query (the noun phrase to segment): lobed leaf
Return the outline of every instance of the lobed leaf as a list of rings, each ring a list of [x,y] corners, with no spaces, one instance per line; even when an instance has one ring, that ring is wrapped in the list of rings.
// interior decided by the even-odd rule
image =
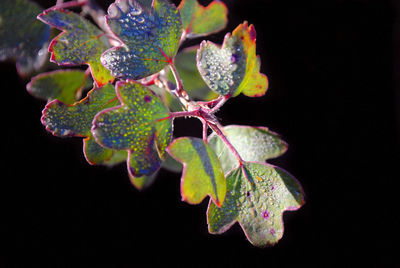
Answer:
[[[279,135],[271,131],[265,127],[256,127],[233,125],[223,127],[224,134],[230,142],[236,149],[244,161],[259,162],[263,162],[268,159],[275,158],[285,153],[287,149],[287,143],[280,139]],[[237,159],[223,141],[213,132],[208,138],[209,144],[214,150],[218,156],[224,171],[226,173],[237,167],[238,163]]]
[[[121,42],[124,46],[114,47],[108,50],[102,55],[101,60],[104,66],[109,69],[115,77],[137,80],[161,71],[167,64],[172,62],[173,57],[176,55],[178,48],[182,30],[181,21],[179,13],[175,6],[166,0],[154,0],[150,10],[134,0],[118,0],[110,6],[106,18],[110,29]]]
[[[245,167],[248,179],[240,166],[227,175],[227,193],[225,201],[220,209],[210,201],[207,213],[207,219],[209,232],[213,234],[219,234],[224,232],[232,226],[237,220],[242,228],[248,240],[254,245],[260,247],[274,244],[280,240],[283,235],[283,222],[282,215],[284,211],[292,210],[296,210],[304,204],[304,198],[302,189],[297,180],[285,171],[277,167],[262,163],[246,163]]]
[[[179,8],[182,20],[182,24],[188,38],[193,38],[206,35],[217,32],[225,28],[228,22],[227,17],[228,11],[226,5],[223,3],[218,1],[214,1],[206,7],[199,4],[197,0],[183,0],[178,7]]]
[[[183,164],[183,169],[181,183],[181,188],[182,200],[186,201],[191,204],[199,204],[208,194],[217,206],[221,206],[225,198],[226,190],[226,183],[223,171],[217,157],[209,145],[206,144],[202,139],[190,137],[183,137],[173,141],[167,150],[170,155]]]
[[[168,110],[155,93],[141,84],[133,81],[128,81],[124,82],[117,82],[116,87],[117,96],[121,103],[119,106],[104,110],[97,114],[93,121],[92,132],[97,142],[105,147],[116,150],[128,150],[128,169],[130,176],[136,177],[149,176],[159,169],[165,157],[165,149],[168,145],[172,136],[172,122],[169,118]]]
[[[49,47],[49,52],[51,52],[51,61],[55,62],[60,65],[80,65],[85,64],[89,65],[93,77],[99,87],[115,80],[110,73],[100,62],[100,57],[103,52],[110,47],[108,40],[104,33],[89,21],[77,14],[66,10],[56,10],[52,8],[40,14],[37,18],[45,23],[62,31],[63,32],[53,39]]]
[[[114,88],[110,83],[100,88],[94,88],[89,92],[87,97],[71,105],[64,104],[58,100],[55,100],[47,104],[45,108],[41,119],[42,123],[46,126],[46,130],[50,131],[53,135],[65,137],[68,136],[73,136],[84,137],[84,153],[87,160],[90,164],[97,164],[106,163],[113,155],[113,150],[107,149],[102,147],[95,142],[91,133],[92,121],[96,114],[102,110],[119,104],[119,103],[116,97]]]
[[[256,56],[256,33],[253,25],[248,26],[247,22],[243,22],[233,31],[232,35],[226,34],[222,47],[220,48],[213,43],[208,41],[203,41],[197,53],[197,66],[202,77],[206,83],[212,90],[221,95],[236,96],[241,93],[251,97],[261,96],[264,95],[268,87],[268,81],[266,76],[259,72],[261,63],[259,56]]]
[[[80,93],[83,89],[91,87],[91,79],[87,76],[86,76],[84,71],[78,70],[58,70],[50,72],[43,73],[32,78],[32,79],[27,85],[27,89],[29,93],[37,98],[44,100],[52,100],[57,99],[62,102],[66,104],[73,104],[80,97]]]
[[[36,17],[42,10],[36,3],[26,0],[0,0],[0,61],[8,59],[15,59],[16,61],[18,73],[25,76],[35,71],[39,70],[46,60],[48,55],[45,51],[47,45],[50,37],[50,27],[37,21]]]

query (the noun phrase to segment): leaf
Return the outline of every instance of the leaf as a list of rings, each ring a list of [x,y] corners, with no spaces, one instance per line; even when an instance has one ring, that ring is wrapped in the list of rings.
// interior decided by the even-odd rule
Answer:
[[[29,93],[37,98],[44,100],[52,100],[57,99],[62,102],[66,104],[73,104],[79,97],[81,90],[91,87],[91,80],[86,76],[84,71],[78,70],[58,70],[50,72],[43,73],[32,78],[32,80],[27,85],[27,89]]]
[[[208,194],[219,207],[222,204],[225,198],[226,190],[226,183],[223,171],[217,157],[209,145],[206,144],[202,139],[190,137],[184,137],[182,138],[175,139],[167,149],[168,153],[177,160],[183,164],[183,172],[181,182],[181,188],[182,200],[186,201],[191,204],[199,204]]]
[[[218,96],[215,92],[211,91],[205,83],[198,71],[196,65],[196,57],[198,46],[194,46],[192,47],[186,48],[177,54],[175,58],[175,65],[181,78],[184,85],[185,90],[189,95],[193,99],[208,101],[217,98]],[[168,77],[170,81],[175,81],[172,72],[168,72]]]
[[[183,168],[182,164],[181,163],[177,161],[172,157],[168,154],[166,157],[165,161],[163,162],[162,167],[163,168],[169,171],[177,173],[181,173]]]
[[[141,84],[133,81],[128,81],[124,82],[117,82],[116,87],[117,95],[122,105],[104,110],[97,114],[93,121],[92,132],[97,142],[103,146],[111,149],[120,150],[128,150],[128,169],[130,176],[136,177],[149,176],[159,169],[162,161],[165,157],[165,149],[168,145],[172,136],[172,122],[169,116],[168,110],[155,93]]]
[[[16,60],[18,73],[24,76],[38,70],[43,65],[47,58],[46,47],[50,37],[50,27],[37,21],[36,17],[42,10],[37,4],[26,0],[0,0],[0,61],[12,58]]]
[[[149,176],[136,177],[130,176],[129,177],[131,182],[134,187],[139,190],[142,190],[147,188],[153,184],[158,174],[158,172],[156,172]]]
[[[120,164],[127,161],[128,153],[126,150],[114,150],[114,152],[111,158],[103,163],[103,164],[107,166],[112,167],[116,165]]]
[[[246,21],[233,31],[232,35],[226,34],[222,47],[220,48],[213,43],[208,41],[203,41],[197,53],[197,66],[201,75],[208,86],[214,91],[221,95],[236,96],[241,93],[251,97],[261,96],[264,95],[268,87],[268,81],[266,76],[259,72],[261,63],[259,56],[256,56],[256,33],[253,25],[248,26]]]
[[[187,38],[193,38],[206,35],[217,32],[225,28],[228,21],[227,17],[228,11],[226,6],[223,2],[215,1],[211,2],[207,7],[201,5],[195,0],[182,0],[178,8],[180,10],[182,21],[183,27],[187,34]]]
[[[209,232],[213,234],[220,234],[226,231],[237,221],[243,229],[248,240],[255,246],[262,247],[278,242],[283,235],[283,224],[282,215],[284,211],[292,210],[296,210],[304,204],[304,200],[303,191],[297,180],[285,171],[277,167],[271,165],[260,163],[245,163],[246,172],[251,182],[247,180],[245,175],[240,167],[228,174],[227,179],[227,193],[225,201],[220,209],[210,201],[207,213],[207,219]]]
[[[48,103],[43,111],[42,122],[46,127],[46,130],[50,131],[53,135],[62,137],[71,136],[84,137],[84,151],[87,161],[91,164],[100,164],[110,159],[113,155],[113,151],[102,147],[95,142],[91,133],[92,122],[95,115],[102,110],[119,104],[116,97],[114,87],[110,84],[107,85],[100,88],[94,88],[89,92],[87,97],[72,105],[67,105],[57,100]]]
[[[237,151],[244,161],[263,162],[268,159],[275,158],[285,153],[287,149],[287,143],[280,139],[279,135],[271,131],[265,127],[256,127],[233,125],[223,127],[224,134]],[[217,154],[225,173],[227,173],[238,165],[238,161],[231,151],[221,139],[213,133],[208,137],[209,144]]]
[[[119,0],[110,5],[106,18],[110,29],[121,42],[124,46],[114,47],[108,50],[102,55],[101,60],[104,66],[109,69],[114,76],[120,78],[137,80],[161,71],[167,64],[172,62],[173,57],[176,55],[178,48],[182,30],[181,21],[179,13],[175,6],[171,4],[166,0],[154,0],[151,10],[141,6],[139,3],[133,0]]]
[[[52,8],[40,14],[37,18],[45,23],[62,31],[63,32],[53,39],[49,47],[49,52],[51,52],[51,56],[50,60],[60,65],[80,65],[85,64],[89,65],[93,77],[96,82],[98,87],[102,86],[114,80],[110,73],[100,62],[100,57],[103,52],[110,47],[108,40],[104,33],[90,22],[78,14],[65,10],[56,10]]]

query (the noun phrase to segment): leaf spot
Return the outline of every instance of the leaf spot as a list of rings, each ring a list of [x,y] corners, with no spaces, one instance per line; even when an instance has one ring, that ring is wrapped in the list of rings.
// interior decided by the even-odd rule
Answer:
[[[269,218],[269,214],[268,211],[265,210],[262,214],[262,215],[264,219],[268,219]]]
[[[149,103],[151,101],[151,97],[147,95],[144,97],[144,101],[147,103]]]

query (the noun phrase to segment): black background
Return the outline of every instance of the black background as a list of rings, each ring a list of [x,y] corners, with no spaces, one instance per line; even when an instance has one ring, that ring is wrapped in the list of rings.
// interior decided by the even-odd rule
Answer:
[[[299,179],[306,194],[306,204],[298,211],[285,213],[285,235],[275,247],[260,249],[248,244],[238,224],[219,236],[208,234],[205,214],[207,202],[194,206],[181,202],[179,189],[180,175],[163,171],[150,189],[140,192],[130,185],[124,165],[110,169],[87,164],[82,155],[80,138],[61,139],[49,135],[39,121],[45,103],[35,99],[25,91],[27,81],[19,78],[12,62],[1,63],[1,131],[0,228],[0,267],[148,267],[152,266],[191,267],[324,267],[333,265],[359,267],[363,262],[368,267],[400,267],[392,252],[398,250],[399,207],[397,182],[400,178],[397,171],[399,142],[400,24],[398,1],[334,1],[236,0],[226,2],[230,10],[228,32],[245,20],[255,25],[257,33],[257,52],[262,58],[262,72],[269,76],[270,88],[263,98],[238,97],[229,101],[218,114],[223,124],[239,124],[265,126],[279,133],[289,144],[289,152],[271,162],[289,171]],[[200,123],[179,119],[176,123],[177,134],[200,136]],[[222,42],[222,33],[205,38],[216,42]],[[49,1],[39,1],[45,9],[50,6]]]

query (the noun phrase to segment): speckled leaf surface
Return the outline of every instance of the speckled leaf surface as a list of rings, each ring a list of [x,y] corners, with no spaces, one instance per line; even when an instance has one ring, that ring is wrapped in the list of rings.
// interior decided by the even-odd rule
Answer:
[[[211,148],[202,139],[189,137],[175,139],[167,149],[168,153],[177,160],[183,164],[183,169],[181,183],[181,188],[182,200],[183,200],[191,204],[199,204],[208,194],[215,203],[219,206],[222,204],[225,198],[226,190],[226,181],[221,167],[217,157]]]
[[[302,189],[297,180],[285,171],[277,167],[261,163],[246,163],[245,166],[248,175],[251,182],[245,177],[241,168],[237,168],[227,175],[227,193],[225,201],[220,209],[210,201],[207,213],[207,219],[209,232],[213,234],[219,234],[224,232],[230,228],[235,222],[239,222],[248,240],[254,245],[260,247],[274,244],[280,240],[283,235],[284,228],[282,215],[284,211],[296,210],[304,204],[304,198]]]
[[[8,59],[15,59],[17,64],[17,69],[20,75],[27,75],[39,69],[43,64],[47,58],[46,47],[50,37],[50,27],[39,22],[36,18],[37,16],[42,10],[36,3],[26,0],[0,0],[0,61]]]
[[[223,127],[224,133],[229,141],[236,149],[244,161],[263,162],[268,159],[275,158],[285,153],[287,149],[287,143],[280,139],[279,135],[271,131],[265,127],[256,127],[233,125]],[[209,144],[215,151],[220,161],[225,173],[227,173],[239,165],[236,158],[223,141],[213,132],[208,139]]]
[[[114,87],[110,84],[107,85],[100,88],[96,88],[91,90],[86,98],[72,105],[68,105],[56,100],[48,103],[43,111],[42,122],[46,127],[46,129],[56,136],[73,136],[84,137],[84,150],[85,156],[89,163],[94,164],[99,164],[105,162],[112,157],[113,151],[99,146],[93,139],[91,132],[92,123],[93,119],[97,113],[104,109],[118,105],[119,103],[116,97]]]
[[[192,46],[184,49],[177,54],[175,58],[175,65],[182,80],[185,89],[192,99],[201,100],[208,101],[217,98],[218,94],[210,90],[200,75],[197,69],[196,64],[196,57],[198,46]],[[175,80],[171,72],[169,72],[168,77],[170,81],[175,81]]]
[[[198,3],[197,0],[182,0],[178,8],[180,11],[183,27],[186,32],[188,38],[193,38],[206,35],[217,32],[225,28],[227,24],[227,16],[228,12],[227,8],[223,2],[217,1],[212,1],[206,8]]]
[[[97,115],[93,121],[93,126],[92,131],[98,143],[107,148],[118,150],[128,150],[128,171],[131,176],[136,177],[149,176],[159,169],[165,156],[165,150],[171,140],[172,134],[172,120],[170,119],[168,110],[156,94],[142,84],[131,81],[132,82],[117,82],[116,88],[117,96],[121,103],[120,106],[104,110]]]
[[[110,29],[121,42],[123,46],[111,48],[102,55],[101,60],[104,66],[109,69],[114,76],[122,78],[135,80],[143,78],[160,71],[167,65],[176,54],[181,36],[182,30],[182,26],[179,13],[175,6],[166,0],[154,0],[151,10],[142,6],[137,2],[133,0],[118,0],[108,8],[107,21]]]
[[[53,39],[49,47],[49,52],[51,52],[51,58],[50,60],[60,65],[80,65],[85,64],[89,65],[93,77],[99,87],[113,81],[113,78],[110,73],[100,62],[100,57],[103,52],[110,47],[108,40],[104,33],[89,21],[75,13],[70,11],[60,9],[60,10],[49,9],[45,11],[38,16],[38,19],[51,26],[63,31],[63,32]]]
[[[232,34],[227,34],[221,48],[209,41],[203,41],[197,54],[197,66],[201,75],[208,86],[214,91],[221,95],[230,95],[235,96],[241,93],[251,97],[261,96],[264,95],[268,87],[268,81],[266,76],[260,72],[260,60],[256,53],[256,33],[253,25],[248,26],[246,21],[235,29]]]
[[[86,76],[84,71],[78,70],[59,70],[50,72],[43,73],[32,78],[32,80],[27,85],[27,89],[30,94],[37,98],[44,100],[52,100],[57,99],[62,102],[66,104],[72,104],[77,101],[77,98],[80,98],[79,93],[82,89],[86,89],[90,87],[92,82],[90,78]]]

